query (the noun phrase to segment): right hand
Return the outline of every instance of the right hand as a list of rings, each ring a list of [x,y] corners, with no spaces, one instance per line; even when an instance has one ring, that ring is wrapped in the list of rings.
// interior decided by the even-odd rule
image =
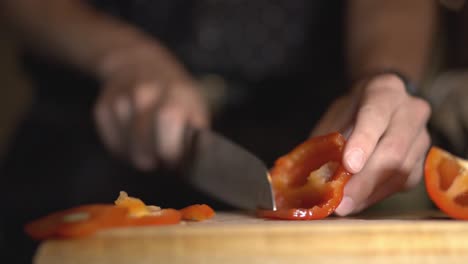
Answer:
[[[209,117],[207,106],[197,88],[195,83],[181,65],[171,56],[169,52],[154,42],[148,41],[135,45],[130,48],[111,53],[102,64],[98,65],[103,86],[95,106],[94,114],[99,134],[107,147],[112,153],[130,160],[136,168],[147,171],[155,168],[162,164],[174,167],[182,156],[185,126],[189,125],[196,128],[206,128],[209,124]]]
[[[347,141],[343,151],[343,164],[346,170],[354,174],[345,186],[343,199],[334,212],[341,216],[358,213],[372,205],[396,193],[410,189],[416,186],[422,179],[425,154],[430,146],[430,138],[426,126],[431,109],[426,101],[412,96],[406,91],[404,82],[397,76],[393,74],[381,74],[368,79],[361,80],[354,85],[352,91],[349,95],[340,98],[332,105],[314,130],[312,135],[322,134],[328,131],[342,131],[347,137]]]

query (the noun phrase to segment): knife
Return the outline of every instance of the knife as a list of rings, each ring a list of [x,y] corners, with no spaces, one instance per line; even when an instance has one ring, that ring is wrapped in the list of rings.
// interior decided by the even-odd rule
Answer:
[[[188,149],[185,160],[185,164],[183,174],[188,183],[208,195],[220,200],[237,208],[246,210],[265,209],[275,210],[276,208],[271,181],[268,171],[264,163],[251,153],[233,142],[215,132],[208,130],[199,130],[187,128]]]

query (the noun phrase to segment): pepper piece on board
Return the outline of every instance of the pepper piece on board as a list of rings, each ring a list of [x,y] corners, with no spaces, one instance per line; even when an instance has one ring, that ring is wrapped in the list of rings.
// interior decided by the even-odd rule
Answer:
[[[440,210],[444,212],[449,216],[456,219],[468,220],[468,161],[460,158],[440,148],[433,146],[429,151],[425,161],[424,173],[425,175],[425,186],[430,198]]]
[[[25,232],[34,239],[39,240],[53,238],[74,238],[83,237],[91,234],[98,230],[122,225],[122,224],[128,213],[127,209],[105,204],[94,204],[92,205],[85,205],[57,212],[51,214],[28,223],[25,227]]]
[[[172,225],[179,224],[182,218],[182,214],[178,210],[172,209],[160,209],[162,210],[153,211],[148,215],[141,216],[137,217],[127,217],[122,225],[123,226],[131,227],[132,226],[153,226],[168,225]]]
[[[167,225],[176,224],[180,223],[182,216],[180,212],[174,209],[162,209],[158,206],[150,205],[146,205],[141,199],[133,197],[128,196],[127,192],[121,191],[118,198],[114,202],[117,207],[126,208],[129,213],[122,226],[134,226],[157,225]]]
[[[279,158],[275,163],[270,172],[272,184],[275,194],[276,210],[258,210],[257,213],[260,217],[276,219],[299,220],[323,219],[333,213],[341,201],[343,197],[344,186],[351,177],[351,173],[347,172],[341,163],[343,150],[345,143],[345,138],[340,134],[335,132],[326,135],[310,138],[295,148],[289,153]]]
[[[114,202],[117,207],[127,208],[129,212],[129,215],[133,217],[138,217],[151,214],[150,213],[150,209],[148,207],[141,199],[133,197],[128,196],[128,194],[124,191],[120,191],[118,198]],[[160,210],[160,208],[156,206],[153,206],[154,210]]]
[[[213,209],[207,205],[205,204],[194,204],[196,205],[191,205],[184,208],[180,210],[182,217],[183,220],[200,221],[206,220],[211,218],[214,217],[215,213]]]

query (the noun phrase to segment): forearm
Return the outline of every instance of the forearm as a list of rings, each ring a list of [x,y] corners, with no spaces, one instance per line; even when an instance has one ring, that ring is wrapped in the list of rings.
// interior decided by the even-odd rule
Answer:
[[[380,71],[389,69],[396,70],[407,76],[412,81],[417,84],[422,79],[428,60],[435,30],[435,23],[437,16],[435,1],[429,0],[351,0],[349,4],[347,20],[347,56],[350,79],[355,80]]]
[[[28,46],[37,52],[52,56],[62,61],[73,65],[86,72],[99,75],[101,62],[113,51],[131,47],[134,43],[145,39],[144,35],[132,27],[113,18],[100,13],[87,5],[86,1],[74,0],[4,0],[4,11],[8,21]]]

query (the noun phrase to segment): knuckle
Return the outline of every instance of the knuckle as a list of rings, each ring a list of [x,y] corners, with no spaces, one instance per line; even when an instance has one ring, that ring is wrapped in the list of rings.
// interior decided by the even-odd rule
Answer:
[[[396,140],[388,140],[387,142],[383,143],[383,146],[381,146],[385,149],[384,156],[385,154],[385,159],[391,168],[399,168],[401,167],[403,163],[406,150],[404,146],[399,142]]]
[[[414,109],[416,109],[416,112],[419,113],[419,114],[423,120],[428,120],[431,114],[431,108],[429,103],[423,99],[413,97],[411,102],[413,106]]]
[[[365,155],[368,155],[371,151],[369,146],[370,144],[368,143],[372,142],[372,143],[377,141],[377,137],[373,131],[368,129],[358,129],[360,130],[354,132],[354,134],[350,140],[351,142],[351,139],[354,143],[352,144],[360,145],[364,146],[363,150]]]
[[[137,85],[133,91],[133,98],[136,109],[139,112],[146,111],[154,106],[158,103],[161,93],[160,84],[156,82],[146,82]]]
[[[422,143],[425,149],[427,149],[431,144],[431,138],[429,133],[427,129],[424,129],[424,130],[421,136],[422,138]]]
[[[379,90],[382,89],[389,90],[400,93],[406,93],[405,85],[401,79],[397,76],[393,74],[384,74],[372,79],[369,83],[369,89],[375,89]]]
[[[371,124],[380,124],[385,123],[386,119],[386,117],[379,108],[375,106],[370,104],[364,104],[359,110],[359,115],[363,117],[363,120],[365,117],[366,122],[368,122]]]

